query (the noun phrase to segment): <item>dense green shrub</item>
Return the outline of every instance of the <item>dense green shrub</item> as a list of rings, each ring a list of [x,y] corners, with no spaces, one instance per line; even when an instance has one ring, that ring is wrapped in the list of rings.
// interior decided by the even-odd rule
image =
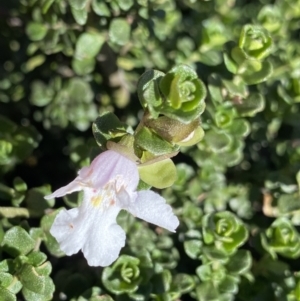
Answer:
[[[251,301],[258,300],[300,301],[300,237],[299,233],[300,219],[300,5],[300,0],[94,0],[2,0],[0,6],[0,251],[0,301],[25,301],[67,300],[76,301],[145,300]],[[127,239],[118,259],[106,267],[90,267],[81,252],[69,258],[64,254],[51,229],[57,216],[74,213],[86,198],[87,189],[59,198],[43,198],[73,180],[80,169],[79,182],[89,176],[86,168],[99,153],[107,151],[118,153],[135,163],[139,174],[138,193],[159,197],[146,189],[154,189],[169,203],[180,222],[175,234],[134,217],[143,215],[131,203],[122,188],[107,182],[102,196],[121,193],[125,206],[132,215],[123,210],[117,217],[118,223],[126,233]],[[163,214],[164,205],[158,206],[151,214]],[[103,199],[93,199],[96,208]],[[134,181],[131,173],[123,181]],[[63,207],[74,208],[65,212]],[[93,239],[93,231],[87,234]]]

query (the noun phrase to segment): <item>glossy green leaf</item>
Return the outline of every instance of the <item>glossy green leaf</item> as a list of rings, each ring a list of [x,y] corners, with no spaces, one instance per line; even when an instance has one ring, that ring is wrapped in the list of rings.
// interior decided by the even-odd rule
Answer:
[[[225,128],[229,127],[232,123],[235,116],[235,112],[234,109],[231,108],[223,109],[220,108],[218,112],[217,111],[214,118],[217,126],[217,127],[221,128]]]
[[[3,297],[5,301],[15,301],[17,300],[16,295],[12,293],[6,289],[0,286],[0,296],[2,296],[2,299]]]
[[[241,100],[241,103],[235,105],[235,107],[240,115],[243,116],[253,116],[257,113],[263,110],[265,106],[265,102],[264,97],[260,94],[256,93],[252,93],[248,98]]]
[[[97,118],[93,124],[92,128],[94,136],[98,145],[103,149],[106,149],[106,142],[115,138],[117,139],[127,134],[127,126],[117,118],[117,116],[110,112],[105,112]]]
[[[207,132],[205,136],[205,140],[210,148],[211,148],[213,152],[220,153],[218,152],[223,152],[229,149],[231,142],[231,137],[226,134],[221,132],[219,133],[215,131],[211,130]]]
[[[82,60],[91,59],[97,56],[105,40],[103,36],[98,33],[94,32],[83,32],[78,38],[76,44],[75,50],[75,54],[74,54],[77,60]]]
[[[261,242],[264,249],[275,259],[277,258],[277,254],[281,255],[288,258],[300,258],[300,247],[299,249],[300,242],[300,238],[299,234],[295,228],[292,224],[291,221],[286,218],[282,217],[275,220],[269,228],[265,232],[261,234]]]
[[[220,75],[213,73],[215,74],[211,74],[208,78],[208,88],[209,94],[214,104],[221,103],[222,103],[224,98],[222,94],[222,86],[223,86]]]
[[[43,15],[44,14],[46,14],[52,5],[55,1],[56,0],[47,0],[45,1],[44,2],[42,8]]]
[[[78,59],[74,58],[72,61],[72,67],[74,71],[76,74],[81,76],[86,75],[90,73],[94,70],[96,62],[94,58],[86,59]]]
[[[190,292],[195,286],[195,282],[192,276],[191,275],[178,273],[172,279],[171,290],[177,292],[181,292],[179,293],[184,294]]]
[[[262,63],[259,63],[259,66],[251,62],[250,61],[248,65],[247,63],[247,70],[243,75],[242,73],[242,77],[246,84],[251,85],[257,84],[267,80],[272,74],[273,70],[273,66],[270,62],[266,61]]]
[[[30,189],[27,193],[26,196],[25,201],[29,210],[31,210],[31,215],[34,216],[43,216],[48,208],[50,208],[54,206],[54,199],[50,200],[46,200],[45,201],[44,196],[51,193],[50,188],[49,186],[41,186],[43,187],[38,187]]]
[[[46,262],[45,262],[41,265],[39,265],[39,266],[35,268],[35,271],[41,276],[48,276],[50,275],[52,271],[52,267],[50,262],[48,261]],[[40,258],[41,256],[42,255],[46,255],[44,254],[40,254]]]
[[[271,37],[267,30],[262,27],[254,25],[246,24],[242,29],[239,41],[239,47],[245,52],[248,57],[260,60],[268,56],[272,50],[273,42]]]
[[[240,69],[245,72],[247,69],[245,66],[249,60],[247,57],[246,53],[239,47],[237,47],[234,45],[232,45],[232,49],[229,49],[231,50],[227,52],[231,54],[229,55],[228,53],[228,58],[231,59],[232,59],[232,63],[235,63],[237,68],[235,73],[234,74],[241,72]],[[254,60],[252,61],[254,65],[258,65],[260,62],[256,60]],[[231,71],[234,71],[233,67],[232,69],[231,67]]]
[[[4,250],[12,256],[24,255],[28,253],[33,249],[35,245],[34,241],[24,229],[18,226],[15,226],[6,232],[3,239],[2,244],[3,250]]]
[[[291,213],[292,212],[300,209],[299,198],[299,197],[298,193],[294,194],[283,194],[278,198],[277,207],[280,213],[283,214]]]
[[[171,284],[172,279],[171,272],[168,270],[166,269],[162,271],[162,272],[155,275],[154,275],[152,279],[153,283],[153,293],[156,294],[162,294],[168,291],[169,291]]]
[[[19,192],[25,192],[27,189],[27,185],[20,177],[16,177],[18,178],[15,178],[13,182],[15,190]]]
[[[235,83],[235,82],[227,80],[222,80],[222,82],[224,86],[228,91],[228,92],[230,95],[230,97],[238,97],[245,98],[248,94],[248,90],[245,84],[242,82]]]
[[[196,287],[196,292],[197,300],[202,301],[219,301],[219,295],[216,289],[211,282],[206,282],[202,283]]]
[[[44,263],[47,259],[47,255],[41,252],[37,251],[33,251],[27,256],[28,262],[29,264],[34,266],[38,266]]]
[[[282,26],[282,18],[280,10],[278,6],[274,5],[264,5],[260,11],[257,17],[260,22],[263,26],[265,28],[270,32],[275,32],[279,30]]]
[[[43,81],[35,80],[37,81],[33,81],[31,85],[31,93],[30,102],[34,105],[41,107],[45,106],[50,103],[53,98],[54,94],[54,91],[49,87],[42,82]]]
[[[140,270],[139,266],[140,260],[134,257],[126,255],[121,255],[114,264],[110,267],[105,268],[102,274],[102,281],[105,287],[111,292],[118,295],[124,293],[132,293],[136,291],[138,287],[138,285],[141,281]]]
[[[202,249],[202,251],[204,255],[208,260],[213,261],[217,261],[225,263],[227,263],[229,259],[229,254],[225,251],[223,249],[219,249],[213,246],[209,247],[205,246]]]
[[[16,294],[21,290],[22,286],[21,282],[19,281],[17,277],[5,272],[0,272],[0,284],[1,282],[0,289],[0,296],[2,296],[1,293],[1,289],[5,297],[5,294],[10,297],[15,294]]]
[[[199,61],[209,66],[214,66],[218,65],[222,63],[222,57],[221,52],[217,51],[215,51],[211,49],[211,50],[208,51],[200,54],[199,57]]]
[[[198,277],[199,277],[201,281],[207,281],[211,280],[212,270],[211,266],[207,265],[203,265],[199,266],[196,270],[196,273]]]
[[[42,23],[34,22],[29,22],[26,28],[26,32],[29,38],[33,41],[38,41],[42,40],[46,36],[48,29],[46,25]]]
[[[161,189],[171,186],[175,181],[177,177],[176,167],[175,166],[171,159],[166,159],[164,160],[152,163],[147,163],[138,166],[138,169],[141,180],[148,184],[148,185]]]
[[[131,28],[129,23],[125,19],[119,18],[114,18],[110,24],[109,29],[109,38],[111,42],[116,44],[119,45],[124,45],[128,42],[130,38]]]
[[[159,87],[159,81],[164,75],[164,73],[156,70],[149,70],[144,73],[143,73],[139,79],[137,86],[137,90],[138,96],[142,106],[150,111],[152,116],[155,118],[157,118],[159,114],[155,111],[155,107],[160,106],[162,103],[162,98],[160,94]]]
[[[233,276],[229,275],[228,274],[220,284],[219,286],[219,290],[221,293],[225,293],[236,294],[238,291],[238,279]]]
[[[236,62],[226,53],[225,52],[223,56],[224,62],[224,63],[228,71],[234,74],[236,74],[238,71],[238,66]]]
[[[226,266],[227,269],[230,274],[243,274],[249,271],[251,267],[252,263],[252,259],[251,254],[249,251],[243,250],[238,250],[237,253],[232,256]]]
[[[54,285],[50,277],[45,277],[45,279],[43,283],[43,289],[40,291],[36,292],[32,290],[25,287],[23,287],[22,292],[22,293],[26,300],[32,300],[45,301],[53,299]]]
[[[60,249],[59,245],[55,238],[49,232],[52,225],[57,214],[58,214],[59,210],[58,210],[44,216],[41,220],[41,227],[43,230],[45,234],[45,240],[44,242],[49,252],[54,256],[58,257],[62,257],[64,254]]]
[[[121,9],[126,11],[128,10],[133,6],[134,2],[133,0],[122,0],[124,1],[120,1],[119,4],[119,5]]]
[[[89,0],[69,0],[69,4],[74,8],[78,10],[79,10],[83,9],[86,5],[88,1]]]
[[[106,3],[101,0],[92,0],[92,7],[94,11],[97,15],[102,16],[108,17],[112,14],[111,13],[109,9],[109,8]]]
[[[37,55],[33,57],[32,57],[25,63],[24,67],[24,71],[26,72],[30,72],[34,70],[36,68],[40,66],[45,62],[46,58],[44,55]]]
[[[198,259],[202,252],[202,248],[203,244],[201,240],[191,239],[193,240],[188,240],[184,242],[184,249],[187,255],[193,259]]]
[[[229,126],[228,130],[229,130],[231,135],[238,137],[244,137],[248,136],[251,130],[250,125],[248,121],[244,119],[235,119],[233,123]]]
[[[76,22],[80,25],[85,25],[87,21],[88,16],[87,9],[85,7],[82,9],[76,9],[73,7],[71,7],[71,11],[74,18]]]
[[[35,293],[42,294],[45,290],[46,281],[45,277],[39,275],[34,267],[31,266],[26,264],[27,265],[24,265],[19,273],[19,278],[24,288],[25,288]]]
[[[213,244],[216,248],[225,254],[232,255],[237,251],[237,248],[244,244],[248,237],[248,231],[242,221],[238,218],[232,213],[228,211],[222,211],[217,213],[209,214],[205,215],[202,220],[203,226],[203,237],[205,244],[209,245]]]
[[[159,87],[166,100],[159,111],[163,114],[171,118],[173,118],[185,123],[188,123],[194,120],[201,115],[204,110],[205,106],[204,100],[207,94],[205,85],[203,83],[198,77],[195,71],[188,66],[180,65],[173,68],[160,80]]]

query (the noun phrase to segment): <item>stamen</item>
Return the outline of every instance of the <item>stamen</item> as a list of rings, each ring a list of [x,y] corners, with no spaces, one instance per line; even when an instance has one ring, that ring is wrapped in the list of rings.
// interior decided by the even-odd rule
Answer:
[[[97,195],[99,196],[93,196],[91,200],[92,204],[94,207],[98,207],[102,202],[103,198],[102,195]]]

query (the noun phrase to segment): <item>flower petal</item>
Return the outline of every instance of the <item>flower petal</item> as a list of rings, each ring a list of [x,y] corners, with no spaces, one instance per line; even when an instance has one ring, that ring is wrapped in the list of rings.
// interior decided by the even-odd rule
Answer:
[[[125,207],[124,209],[128,210],[131,214],[148,222],[156,225],[166,229],[174,233],[179,224],[179,220],[174,214],[170,205],[166,204],[166,200],[155,192],[148,190],[150,191],[141,191],[137,192],[137,197],[135,201],[130,203],[129,207],[127,199],[123,204],[127,203],[127,208]]]
[[[122,247],[125,245],[126,234],[116,222],[116,218],[121,208],[114,206],[110,206],[104,209],[101,203],[96,204],[90,200],[95,196],[93,189],[86,188],[84,191],[84,198],[80,207],[69,210],[62,209],[57,216],[49,232],[56,238],[59,243],[62,251],[69,255],[75,254],[81,249],[90,266],[107,266],[116,260]]]
[[[87,261],[90,266],[100,266],[104,267],[109,265],[117,259],[119,255],[121,248],[124,247],[126,238],[125,233],[121,227],[116,223],[116,217],[121,209],[113,206],[106,210],[100,215],[93,214],[89,217],[89,221],[92,225],[87,233],[88,237],[87,237],[82,250]]]
[[[139,176],[137,167],[135,163],[122,155],[112,150],[108,150],[97,156],[92,162],[90,166],[83,167],[78,173],[78,176],[72,182],[49,195],[45,196],[45,199],[49,199],[61,197],[67,194],[84,189],[86,187],[97,189],[102,189],[109,181],[115,181],[117,190],[124,186],[130,192],[135,190],[139,181]]]
[[[119,178],[121,181],[118,186],[125,185],[128,191],[134,191],[138,184],[139,180],[139,176],[137,167],[135,163],[122,155],[112,150],[109,150],[102,153],[95,158],[91,164],[91,167],[93,171],[91,174],[91,179],[94,187],[99,188],[103,187],[108,182]]]
[[[51,235],[55,237],[60,246],[61,250],[67,255],[72,255],[78,252],[82,247],[86,237],[85,238],[86,233],[85,233],[84,229],[79,229],[80,225],[76,222],[77,218],[78,220],[79,210],[76,208],[69,210],[63,209],[58,213],[50,230]]]
[[[84,187],[80,186],[76,178],[75,180],[71,182],[67,185],[63,187],[60,188],[51,194],[44,197],[47,200],[64,196],[73,192],[82,190],[83,188]]]

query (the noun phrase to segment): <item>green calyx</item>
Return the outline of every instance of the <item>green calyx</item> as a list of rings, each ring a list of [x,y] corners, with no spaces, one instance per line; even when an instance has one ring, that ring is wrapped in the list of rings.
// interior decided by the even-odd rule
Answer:
[[[199,138],[194,140],[192,145],[200,141],[203,136],[197,136],[197,133],[202,130],[202,133],[204,134],[202,129],[200,125],[200,121],[198,118],[190,123],[186,124],[174,119],[165,116],[161,116],[156,119],[148,119],[144,121],[144,124],[153,131],[168,142],[180,145],[185,142],[192,142],[193,138],[196,136]]]

